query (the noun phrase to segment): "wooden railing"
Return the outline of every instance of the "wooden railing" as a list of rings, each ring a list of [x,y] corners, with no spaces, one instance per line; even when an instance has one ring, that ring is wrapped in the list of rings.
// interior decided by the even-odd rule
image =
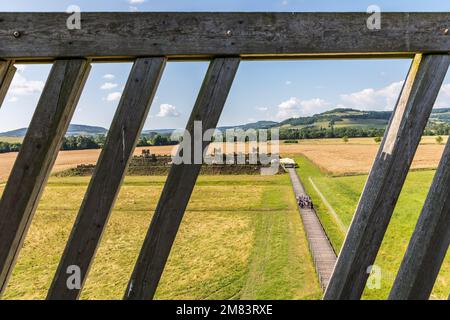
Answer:
[[[448,32],[450,13],[383,13],[381,29],[372,30],[367,27],[367,14],[359,13],[82,13],[81,28],[72,30],[66,28],[67,13],[0,13],[0,104],[4,98],[15,71],[14,63],[52,62],[53,66],[0,201],[0,293],[4,291],[37,206],[93,62],[104,61],[133,61],[133,66],[98,162],[48,294],[48,299],[75,299],[79,296],[118,193],[128,164],[157,88],[166,60],[210,60],[210,64],[187,126],[187,131],[193,134],[194,121],[202,121],[204,131],[216,127],[240,61],[264,59],[414,58],[409,72],[367,181],[350,228],[325,295],[324,299],[359,299],[367,280],[367,269],[375,260],[416,150],[450,63],[450,36]],[[394,299],[425,299],[429,296],[449,245],[450,231],[450,141],[446,148],[390,296]],[[174,164],[170,171],[133,273],[124,294],[124,299],[148,299],[153,297],[200,170],[199,164]],[[81,289],[69,289],[66,284],[70,265],[81,269]]]

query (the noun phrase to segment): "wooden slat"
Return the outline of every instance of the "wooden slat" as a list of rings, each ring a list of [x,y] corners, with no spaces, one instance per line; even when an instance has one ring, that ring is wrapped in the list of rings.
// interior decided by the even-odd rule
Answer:
[[[195,57],[204,57],[238,55],[245,57],[261,58],[292,57],[304,55],[352,55],[385,53],[394,54],[413,54],[417,52],[434,53],[450,53],[450,36],[444,31],[449,27],[450,13],[382,13],[382,24],[380,30],[369,30],[367,26],[368,14],[364,13],[181,13],[174,12],[146,13],[97,13],[83,12],[81,29],[68,30],[66,26],[67,13],[0,13],[0,58],[23,58],[46,59],[54,57],[99,57],[118,58],[142,56]]]
[[[177,232],[201,168],[201,164],[174,164],[171,168],[139,256],[125,294],[124,299],[152,299],[154,295]],[[194,121],[201,121],[203,132],[216,126],[240,62],[240,58],[216,58],[211,62],[186,128],[194,141]],[[203,142],[203,151],[209,143]]]
[[[40,197],[61,145],[63,137],[66,132],[88,74],[90,69],[90,63],[84,59],[59,60],[54,63],[19,153],[3,193],[0,204],[0,294],[5,290],[7,282],[39,201]]]
[[[0,61],[0,109],[1,107],[3,102],[13,78],[16,71],[16,66],[15,68],[13,59],[8,61]]]
[[[105,227],[124,177],[126,169],[131,158],[138,138],[144,124],[166,62],[166,58],[141,58],[136,60],[130,74],[111,127],[108,133],[106,142],[99,159],[93,176],[83,201],[70,237],[57,270],[48,294],[47,299],[77,299],[81,291]],[[69,289],[66,284],[67,279],[71,274],[67,274],[67,268],[72,265],[79,266],[81,273],[81,289]]]
[[[449,140],[444,151],[443,156],[437,170],[419,219],[391,291],[388,299],[403,300],[411,300],[428,299],[432,291],[433,287],[450,244],[450,140]]]
[[[347,236],[341,251],[328,287],[325,293],[324,299],[359,299],[364,289],[368,277],[367,268],[373,264],[380,246],[418,145],[449,65],[450,59],[448,55],[417,55],[413,62],[394,112],[370,173],[362,194]]]

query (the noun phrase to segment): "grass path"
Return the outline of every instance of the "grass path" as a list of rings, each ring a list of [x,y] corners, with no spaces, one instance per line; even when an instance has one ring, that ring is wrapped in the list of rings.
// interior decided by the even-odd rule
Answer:
[[[263,197],[266,206],[276,205],[281,200],[288,205],[285,210],[266,214],[258,215],[256,225],[255,248],[251,257],[246,283],[241,293],[241,299],[293,299],[320,299],[322,294],[309,253],[307,242],[295,202],[295,198],[290,188],[281,194],[276,187],[266,189]]]
[[[315,184],[310,176],[308,179],[312,186],[319,196],[326,207],[332,215],[335,221],[343,233],[346,234],[348,229],[343,223],[333,208],[329,203],[325,197]]]

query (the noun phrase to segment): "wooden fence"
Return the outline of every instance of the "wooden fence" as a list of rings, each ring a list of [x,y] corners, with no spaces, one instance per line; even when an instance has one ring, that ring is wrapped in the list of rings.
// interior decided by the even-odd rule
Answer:
[[[0,104],[4,98],[15,72],[14,63],[32,63],[49,62],[53,65],[30,125],[0,201],[0,294],[4,291],[37,206],[93,62],[110,62],[133,61],[133,66],[102,151],[48,294],[48,299],[78,299],[118,193],[126,170],[159,83],[167,60],[209,60],[210,64],[186,128],[192,134],[195,121],[203,121],[203,131],[215,128],[241,60],[282,59],[399,58],[413,58],[412,64],[364,189],[353,220],[324,297],[328,299],[359,299],[367,281],[367,270],[374,262],[424,129],[450,63],[449,13],[382,13],[381,29],[371,30],[367,25],[368,14],[362,13],[81,13],[81,29],[70,30],[66,27],[67,13],[0,13]],[[450,235],[450,141],[445,151],[390,295],[392,299],[428,299],[449,245]],[[124,299],[149,299],[153,297],[200,170],[199,164],[174,164],[170,171],[128,286],[124,291]],[[66,284],[70,265],[81,269],[81,289],[69,289]]]

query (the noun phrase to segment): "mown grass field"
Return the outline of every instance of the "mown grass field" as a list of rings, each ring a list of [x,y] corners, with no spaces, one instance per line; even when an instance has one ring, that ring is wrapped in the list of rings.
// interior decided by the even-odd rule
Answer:
[[[194,191],[156,295],[156,299],[317,299],[321,297],[321,291],[316,277],[290,183],[287,175],[273,176],[201,176]],[[123,294],[166,177],[127,177],[122,188],[81,297],[85,299],[121,299]],[[88,183],[88,178],[82,177],[50,178],[4,296],[7,299],[44,299]]]
[[[434,175],[434,170],[410,172],[408,176],[403,190],[398,202],[375,264],[382,268],[382,281],[380,290],[365,290],[364,298],[371,299],[386,299],[392,285],[421,210]],[[314,201],[317,212],[334,248],[338,253],[346,236],[322,201],[319,195],[313,187],[309,179],[310,178],[329,203],[345,226],[349,227],[366,179],[367,175],[335,177],[325,175],[310,161],[304,157],[297,157],[296,160],[299,165],[298,172],[308,192]],[[447,299],[450,292],[450,254],[447,255],[432,294],[433,299]]]
[[[274,176],[201,176],[195,189],[182,224],[157,293],[156,299],[319,299],[321,295],[292,191],[288,175]],[[282,155],[291,154],[300,165],[299,173],[318,210],[320,218],[335,249],[339,251],[345,235],[310,183],[310,177],[336,212],[345,227],[349,226],[367,175],[343,176],[351,173],[368,171],[378,146],[371,138],[360,138],[345,143],[340,139],[304,140],[296,144],[280,144]],[[147,177],[127,177],[121,191],[82,295],[82,299],[120,299],[123,294],[166,177],[151,176]],[[47,186],[4,297],[10,299],[44,299],[88,183],[89,177],[52,178]],[[364,298],[385,300],[394,279],[434,174],[433,170],[410,172],[376,263],[382,268],[383,277],[381,290],[366,290]],[[61,151],[54,169],[59,170],[81,163],[95,163],[100,150]],[[433,137],[424,137],[415,160],[415,166],[433,167],[439,160],[443,146],[436,144]],[[447,257],[433,293],[432,298],[446,299],[450,291],[450,257]],[[5,181],[1,175],[3,170],[6,178],[10,171],[4,163],[11,166],[16,154],[2,154],[0,158],[0,182]],[[172,147],[153,147],[152,152],[168,154]],[[0,194],[5,184],[0,183]]]

